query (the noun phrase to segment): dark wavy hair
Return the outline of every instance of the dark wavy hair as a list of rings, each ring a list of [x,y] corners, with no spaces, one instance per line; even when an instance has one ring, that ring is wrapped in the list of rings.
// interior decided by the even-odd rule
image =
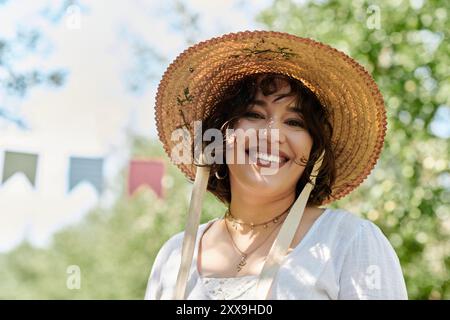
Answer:
[[[304,172],[298,181],[296,187],[296,199],[309,180],[315,162],[324,150],[325,155],[313,189],[306,204],[313,206],[319,206],[325,198],[331,197],[331,188],[336,178],[335,159],[331,143],[333,129],[329,119],[329,114],[327,110],[319,101],[315,94],[299,81],[288,76],[274,73],[260,73],[246,76],[226,89],[221,98],[213,107],[202,123],[202,133],[208,129],[213,128],[220,129],[224,138],[227,129],[233,128],[237,121],[247,113],[258,91],[258,84],[257,79],[262,76],[259,82],[259,88],[265,96],[271,95],[279,90],[277,80],[283,80],[289,83],[291,89],[288,95],[297,97],[296,108],[303,118],[306,129],[312,137],[313,144],[309,159],[302,159],[300,164],[305,166]],[[228,170],[225,159],[226,155],[222,152],[222,164],[215,163],[210,165],[211,169],[207,189],[225,204],[229,205],[231,201],[231,191]],[[216,172],[221,176],[225,176],[225,179],[217,179]],[[223,150],[227,150],[223,139]]]

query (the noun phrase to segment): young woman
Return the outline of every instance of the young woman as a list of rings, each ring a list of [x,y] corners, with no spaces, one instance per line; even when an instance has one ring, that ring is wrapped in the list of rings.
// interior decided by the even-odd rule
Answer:
[[[319,208],[324,205],[343,197],[357,187],[368,175],[377,161],[384,141],[386,122],[383,100],[373,79],[359,64],[341,52],[315,41],[277,32],[254,31],[231,34],[203,42],[188,49],[169,66],[158,89],[156,115],[159,135],[167,153],[190,179],[195,178],[186,231],[175,235],[163,245],[153,264],[146,294],[146,299],[408,299],[399,261],[391,245],[377,226],[343,209]],[[207,189],[229,208],[222,218],[217,218],[199,226],[202,196]],[[174,150],[178,150],[176,130],[183,130],[183,137],[192,136],[181,143],[194,157],[194,163],[179,160]],[[210,138],[217,131],[221,133],[220,146],[208,155]],[[203,124],[199,134],[195,129],[195,120]],[[197,137],[203,138],[199,145]]]

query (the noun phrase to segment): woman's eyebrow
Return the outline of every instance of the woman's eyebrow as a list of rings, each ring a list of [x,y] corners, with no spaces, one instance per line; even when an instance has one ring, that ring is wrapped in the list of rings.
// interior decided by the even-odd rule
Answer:
[[[290,93],[284,93],[286,94],[281,94],[277,95],[277,98],[272,101],[275,102],[285,97],[292,96],[292,94]]]

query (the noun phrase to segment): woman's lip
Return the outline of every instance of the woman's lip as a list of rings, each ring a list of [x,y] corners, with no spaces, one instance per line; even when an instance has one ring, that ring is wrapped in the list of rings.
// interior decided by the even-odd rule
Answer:
[[[267,164],[262,163],[258,158],[256,164],[256,165],[260,167],[271,167],[271,163],[270,162]],[[279,163],[278,169],[279,168],[280,168],[284,166],[288,161],[286,161]]]

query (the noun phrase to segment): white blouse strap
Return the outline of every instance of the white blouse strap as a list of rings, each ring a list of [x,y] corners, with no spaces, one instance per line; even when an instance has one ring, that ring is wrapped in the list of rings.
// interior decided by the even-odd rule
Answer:
[[[311,173],[311,183],[307,183],[288,214],[276,239],[275,240],[267,257],[258,281],[256,292],[257,297],[256,298],[260,300],[268,298],[271,286],[281,264],[282,260],[285,256],[292,242],[304,212],[308,198],[314,186],[316,178],[323,160],[324,153],[324,151],[316,162]]]
[[[174,296],[175,301],[185,299],[186,286],[193,258],[200,218],[202,206],[203,197],[206,191],[209,177],[210,168],[203,166],[197,166],[196,175],[191,196],[185,232],[183,240],[180,269],[179,268]]]

